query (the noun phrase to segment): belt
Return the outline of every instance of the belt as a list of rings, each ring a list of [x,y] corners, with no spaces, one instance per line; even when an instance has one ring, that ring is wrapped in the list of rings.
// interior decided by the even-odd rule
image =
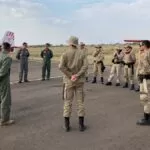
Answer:
[[[121,62],[114,62],[114,64],[121,64]]]

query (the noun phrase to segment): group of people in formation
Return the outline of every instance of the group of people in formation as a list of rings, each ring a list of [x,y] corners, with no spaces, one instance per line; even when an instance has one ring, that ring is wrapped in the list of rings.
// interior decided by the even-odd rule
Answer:
[[[68,47],[62,55],[60,59],[59,66],[60,71],[64,74],[63,79],[63,83],[64,87],[63,91],[64,109],[63,113],[64,121],[64,127],[67,132],[71,130],[70,124],[70,120],[72,109],[72,102],[75,95],[76,98],[79,123],[79,130],[83,132],[86,128],[84,121],[85,112],[84,103],[84,89],[85,79],[88,83],[88,50],[82,42],[79,45],[79,40],[76,36],[71,36],[68,40]],[[112,66],[108,80],[105,84],[108,86],[112,85],[112,80],[116,74],[116,86],[120,86],[121,82],[120,78],[122,65],[124,70],[124,83],[123,87],[126,88],[130,87],[131,91],[135,89],[134,77],[135,63],[137,64],[136,72],[136,76],[138,80],[138,87],[137,91],[141,90],[140,91],[140,100],[144,107],[144,114],[143,118],[137,121],[137,125],[150,125],[150,95],[149,97],[150,89],[150,42],[145,40],[139,46],[139,52],[137,61],[134,53],[131,46],[126,46],[124,50],[118,47],[113,55]],[[14,120],[10,120],[11,104],[10,75],[12,59],[9,54],[11,50],[11,45],[6,42],[2,44],[0,51],[0,106],[1,104],[0,111],[1,113],[0,118],[0,126],[10,125],[14,123]],[[95,50],[93,53],[94,62],[93,63],[93,77],[92,84],[97,83],[97,78],[98,72],[100,75],[100,80],[103,85],[104,83],[104,77],[103,77],[105,69],[104,60],[104,52],[101,45],[97,45]],[[16,59],[20,60],[20,64],[19,83],[23,83],[22,82],[24,76],[24,82],[29,82],[28,77],[28,59],[30,55],[27,43],[24,42],[21,49],[17,52]],[[42,81],[50,79],[51,63],[51,59],[53,58],[53,53],[49,46],[50,46],[47,42],[45,49],[41,53],[41,58],[43,58],[42,75]]]
[[[123,67],[123,77],[124,79],[123,88],[128,88],[129,86],[131,91],[132,90],[139,91],[139,84],[136,89],[135,83],[136,77],[135,71],[136,59],[135,52],[134,52],[132,47],[128,45],[129,46],[125,46],[124,49],[120,47],[116,47],[115,50],[115,51],[112,57],[112,65],[109,77],[107,80],[106,85],[111,87],[113,78],[116,76],[116,86],[120,86],[121,85],[121,81],[122,69]],[[96,83],[97,81],[97,77],[98,73],[100,75],[101,83],[104,84],[104,77],[103,77],[105,69],[104,60],[104,53],[102,47],[102,46],[98,45],[100,46],[96,46],[96,49],[93,54],[94,62],[93,69],[93,73],[94,75],[92,83]]]
[[[116,74],[116,86],[121,86],[121,69],[123,65],[124,83],[123,88],[127,88],[130,87],[130,90],[140,91],[140,99],[141,103],[144,107],[143,113],[143,117],[137,121],[137,125],[150,125],[150,95],[149,97],[150,91],[150,41],[144,39],[139,45],[138,59],[137,60],[132,47],[129,45],[124,47],[124,49],[117,47],[113,55],[111,71],[106,83],[107,87],[112,85],[112,80]],[[88,50],[85,46],[85,44],[81,42],[79,47],[79,41],[77,37],[72,36],[68,41],[69,48],[66,52],[62,54],[60,61],[59,68],[64,75],[63,81],[64,85],[63,100],[64,98],[64,110],[63,114],[64,118],[64,125],[66,132],[70,131],[70,120],[72,108],[72,102],[75,94],[78,109],[79,125],[79,130],[83,132],[86,128],[84,121],[85,112],[84,105],[84,88],[85,78],[88,83],[88,60],[87,56],[88,54]],[[104,60],[104,53],[101,45],[98,45],[93,53],[94,62],[93,63],[93,77],[92,84],[97,83],[97,78],[98,72],[100,75],[100,82],[104,85],[104,73],[105,69]],[[138,82],[138,87],[135,89],[135,76]],[[136,70],[135,67],[136,63],[137,65]]]

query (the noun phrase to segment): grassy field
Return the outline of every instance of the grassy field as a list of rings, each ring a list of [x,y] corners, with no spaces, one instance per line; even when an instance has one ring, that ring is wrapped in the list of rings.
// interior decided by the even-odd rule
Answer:
[[[106,65],[110,65],[111,63],[112,55],[115,50],[115,47],[118,46],[122,47],[122,48],[126,45],[119,45],[113,44],[115,45],[111,44],[113,45],[102,45],[103,47],[104,52],[105,56],[105,63]],[[34,46],[36,47],[29,47],[30,55],[31,53],[30,59],[32,60],[36,60],[41,61],[40,54],[42,49],[43,51],[44,47],[38,47]],[[52,46],[51,49],[53,51],[54,55],[53,61],[57,61],[55,62],[59,61],[61,54],[66,50],[67,50],[68,47],[66,46]],[[93,60],[92,56],[91,56],[95,48],[94,49],[94,45],[92,46],[86,46],[88,50],[88,56],[89,62],[90,64],[94,61]],[[134,44],[132,45],[135,52],[136,54],[138,50],[138,45],[136,44]],[[14,59],[16,54],[16,53],[18,50],[16,49],[14,54],[13,55]]]

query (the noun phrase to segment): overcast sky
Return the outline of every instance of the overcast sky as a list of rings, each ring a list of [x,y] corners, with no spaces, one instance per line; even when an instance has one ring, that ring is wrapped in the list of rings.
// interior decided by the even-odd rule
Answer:
[[[30,44],[42,44],[48,42],[55,44],[64,44],[70,35],[74,35],[79,37],[80,41],[91,44],[102,43],[106,43],[121,42],[125,39],[150,39],[150,0],[0,0],[0,37],[3,36],[6,30],[10,30],[15,32],[15,41],[16,45],[20,45],[24,40]]]

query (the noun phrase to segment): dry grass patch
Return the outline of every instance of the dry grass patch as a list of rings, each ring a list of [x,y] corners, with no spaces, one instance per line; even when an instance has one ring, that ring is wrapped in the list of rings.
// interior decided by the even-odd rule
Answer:
[[[115,44],[113,45],[102,45],[103,47],[104,52],[105,56],[105,64],[107,65],[111,65],[112,55],[114,52],[115,48],[117,45]],[[60,57],[65,50],[67,50],[68,47],[66,46],[52,46],[51,49],[52,50],[54,54],[53,61],[54,61],[58,62],[60,58]],[[33,60],[37,60],[41,61],[42,60],[40,56],[41,51],[45,48],[43,47],[29,47],[30,55],[30,59]],[[92,56],[91,56],[95,48],[93,47],[95,46],[87,46],[88,52],[88,57],[90,65],[93,61],[93,60]],[[138,50],[138,45],[132,45],[134,50],[135,50],[136,55]],[[14,54],[13,53],[13,57],[14,59],[17,51],[18,51],[17,48]],[[119,45],[117,46],[122,46],[122,47],[125,45]]]

